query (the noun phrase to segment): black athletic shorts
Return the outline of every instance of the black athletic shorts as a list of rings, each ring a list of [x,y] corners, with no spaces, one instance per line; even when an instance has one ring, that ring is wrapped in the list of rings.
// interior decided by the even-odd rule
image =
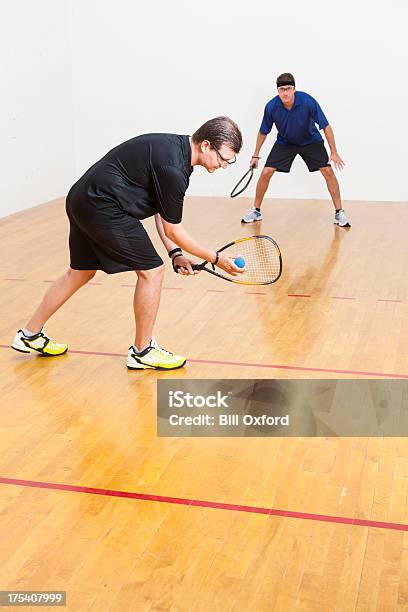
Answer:
[[[79,209],[67,199],[67,205],[66,209],[70,224],[69,244],[71,268],[78,270],[102,270],[108,274],[136,270],[148,270],[161,266],[163,261],[156,251],[148,235],[141,222],[123,211],[117,206],[111,203],[107,203],[108,208],[113,207],[109,215],[109,224],[102,222],[98,215],[97,219],[91,212],[92,207],[87,208],[87,204],[83,203]]]
[[[302,157],[310,172],[316,171],[323,167],[331,166],[328,162],[329,158],[325,147],[323,141],[319,141],[311,144],[300,146],[275,143],[272,148],[265,163],[265,167],[269,167],[276,168],[277,171],[282,172],[289,173],[294,159],[298,153]]]

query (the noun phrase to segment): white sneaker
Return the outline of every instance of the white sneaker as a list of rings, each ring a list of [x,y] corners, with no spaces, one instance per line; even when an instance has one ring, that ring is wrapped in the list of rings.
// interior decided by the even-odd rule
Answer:
[[[58,356],[66,353],[68,349],[68,345],[64,343],[60,343],[56,342],[50,338],[42,331],[32,336],[26,336],[20,328],[16,334],[12,343],[11,346],[14,350],[24,353],[30,353],[33,351],[45,356]]]
[[[150,344],[146,349],[139,353],[136,352],[133,346],[128,349],[127,368],[131,370],[153,369],[162,370],[170,370],[179,368],[184,366],[186,362],[186,358],[182,356],[176,355],[164,349],[158,345],[154,337],[152,337]]]
[[[338,226],[340,227],[350,227],[351,225],[347,218],[343,209],[342,209],[335,213],[335,217],[334,224],[340,225]]]
[[[241,222],[246,223],[250,223],[263,220],[262,219],[262,213],[259,211],[254,207],[250,208],[247,213],[242,217]]]

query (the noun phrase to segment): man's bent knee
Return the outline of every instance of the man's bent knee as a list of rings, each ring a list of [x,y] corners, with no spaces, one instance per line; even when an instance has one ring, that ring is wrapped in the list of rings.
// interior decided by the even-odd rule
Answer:
[[[270,179],[275,172],[276,172],[276,168],[268,167],[264,167],[259,178]]]
[[[155,282],[161,281],[164,275],[165,269],[164,263],[163,264],[155,268],[147,270],[137,270],[135,271],[138,277],[138,279],[143,280]]]
[[[96,270],[78,270],[71,268],[68,269],[68,274],[71,278],[77,282],[80,282],[84,284],[88,282],[95,276],[96,272]]]
[[[335,176],[334,172],[331,166],[328,166],[320,168],[320,171],[323,176],[325,179],[329,179],[335,177]]]

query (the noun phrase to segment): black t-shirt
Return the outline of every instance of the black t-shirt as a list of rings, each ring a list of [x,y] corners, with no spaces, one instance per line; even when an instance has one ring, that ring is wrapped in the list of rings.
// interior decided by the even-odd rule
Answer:
[[[189,179],[193,169],[191,165],[191,149],[188,136],[182,135],[156,133],[138,136],[118,145],[92,166],[72,187],[66,201],[74,207],[77,215],[102,221],[116,214],[119,209],[138,219],[143,219],[159,213],[166,221],[176,224],[181,223],[184,197],[189,184]]]

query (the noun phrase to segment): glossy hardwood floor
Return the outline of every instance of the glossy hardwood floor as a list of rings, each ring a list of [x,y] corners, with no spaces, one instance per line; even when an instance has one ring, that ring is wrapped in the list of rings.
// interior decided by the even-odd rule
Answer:
[[[331,206],[327,202],[267,200],[262,224],[241,227],[239,220],[250,200],[190,198],[185,207],[185,227],[201,242],[215,248],[239,236],[263,233],[274,236],[283,251],[284,273],[277,285],[255,288],[234,286],[203,273],[195,278],[178,278],[168,266],[155,335],[163,346],[190,358],[185,369],[172,372],[127,372],[123,362],[133,336],[132,296],[135,279],[132,273],[110,276],[100,273],[53,317],[46,329],[56,339],[70,343],[70,353],[54,360],[22,355],[8,348],[16,329],[23,325],[48,285],[67,266],[67,225],[61,200],[1,219],[0,318],[0,589],[29,590],[67,590],[68,610],[293,611],[408,610],[408,444],[405,438],[193,438],[156,438],[156,380],[164,378],[408,378],[407,203],[345,203],[353,225],[349,231],[334,226]],[[282,509],[322,517],[318,520],[242,511],[242,506]],[[335,522],[330,517],[372,520],[368,526]],[[193,506],[188,500],[215,502],[236,507]],[[113,496],[117,490],[147,495],[146,499]],[[402,526],[398,529],[377,526],[382,522]],[[80,487],[104,490],[103,496]]]

